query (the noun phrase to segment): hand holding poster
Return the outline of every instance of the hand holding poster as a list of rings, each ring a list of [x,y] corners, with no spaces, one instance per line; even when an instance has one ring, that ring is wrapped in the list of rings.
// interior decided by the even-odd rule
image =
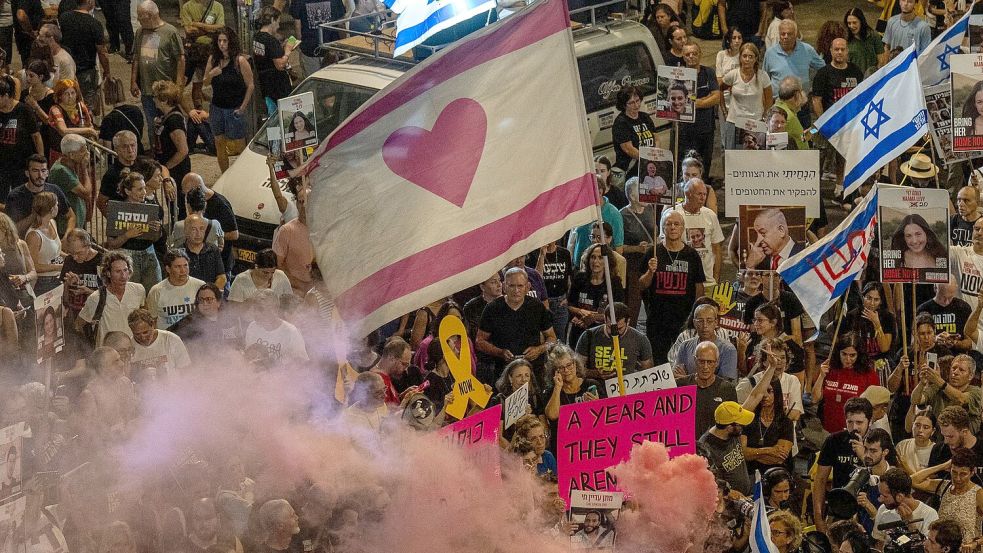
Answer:
[[[62,300],[64,293],[64,284],[46,293],[36,297],[34,307],[36,318],[37,352],[37,360],[39,364],[46,360],[54,359],[55,354],[62,351],[65,342],[64,327],[64,317],[62,307]]]
[[[882,282],[889,283],[907,282],[932,283],[946,283],[949,277],[949,217],[948,210],[949,198],[948,191],[943,189],[925,189],[905,187],[881,186],[879,192],[879,227]]]
[[[160,237],[160,207],[156,204],[109,200],[107,208],[107,220],[106,233],[108,237],[118,237],[125,234],[132,229],[140,230],[140,234],[132,237],[138,239],[154,241]]]
[[[776,270],[780,263],[803,250],[807,243],[806,237],[807,227],[804,206],[758,206],[740,205],[738,241],[739,245],[740,267],[744,269],[769,270]]]
[[[789,141],[787,132],[774,132],[776,133],[769,132],[766,136],[766,149],[771,150],[787,150]]]
[[[278,111],[280,119],[283,139],[286,153],[308,147],[317,147],[318,141],[316,127],[315,105],[313,91],[280,99],[278,103]]]
[[[695,110],[697,75],[697,70],[693,68],[666,66],[659,66],[657,70],[657,101],[658,109],[655,115],[659,118],[682,122],[691,123],[695,121]]]
[[[674,159],[671,151],[655,147],[639,146],[639,202],[647,204],[672,205],[671,185],[667,184],[674,182]]]
[[[624,375],[625,394],[628,395],[672,388],[676,386],[675,380],[669,362],[649,369]],[[604,381],[608,397],[614,397],[619,395],[619,391],[617,378],[611,378]]]
[[[618,490],[616,480],[607,470],[628,458],[633,445],[647,441],[659,441],[666,445],[671,457],[695,452],[695,406],[696,386],[685,387],[610,398],[561,406],[558,420],[557,455],[560,497],[568,501],[572,490],[609,491]]]

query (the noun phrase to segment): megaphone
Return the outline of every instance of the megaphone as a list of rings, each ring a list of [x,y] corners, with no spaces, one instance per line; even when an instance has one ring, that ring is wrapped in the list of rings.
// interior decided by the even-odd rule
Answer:
[[[852,472],[849,480],[845,486],[831,490],[827,496],[827,513],[834,518],[838,520],[847,520],[857,514],[859,507],[857,500],[857,494],[870,483],[870,472],[868,468],[864,467],[858,467]]]

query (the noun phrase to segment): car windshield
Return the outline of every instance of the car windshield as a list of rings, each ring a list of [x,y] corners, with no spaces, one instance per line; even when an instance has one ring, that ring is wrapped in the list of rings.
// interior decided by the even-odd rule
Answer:
[[[317,138],[319,143],[353,112],[378,91],[368,88],[360,87],[345,83],[315,78],[304,81],[291,95],[298,95],[309,91],[314,93]],[[271,116],[256,135],[250,145],[253,150],[263,155],[268,153],[267,129],[270,125],[278,124],[279,118]]]

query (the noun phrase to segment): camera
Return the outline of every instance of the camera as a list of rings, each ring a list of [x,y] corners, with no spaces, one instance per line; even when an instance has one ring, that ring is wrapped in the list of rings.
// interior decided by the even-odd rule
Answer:
[[[924,553],[925,536],[916,530],[910,530],[906,523],[900,521],[896,523],[890,523],[883,525],[879,525],[877,529],[883,529],[883,526],[896,526],[892,528],[884,530],[886,535],[883,553]]]

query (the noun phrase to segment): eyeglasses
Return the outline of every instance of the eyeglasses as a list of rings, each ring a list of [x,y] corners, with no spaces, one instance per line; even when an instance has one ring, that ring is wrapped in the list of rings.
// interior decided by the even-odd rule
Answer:
[[[710,318],[706,319],[694,319],[694,325],[699,325],[697,326],[713,324],[717,322],[717,318]]]
[[[571,371],[576,369],[576,364],[575,362],[571,362],[566,364],[558,366],[556,370],[559,371],[564,372]]]

